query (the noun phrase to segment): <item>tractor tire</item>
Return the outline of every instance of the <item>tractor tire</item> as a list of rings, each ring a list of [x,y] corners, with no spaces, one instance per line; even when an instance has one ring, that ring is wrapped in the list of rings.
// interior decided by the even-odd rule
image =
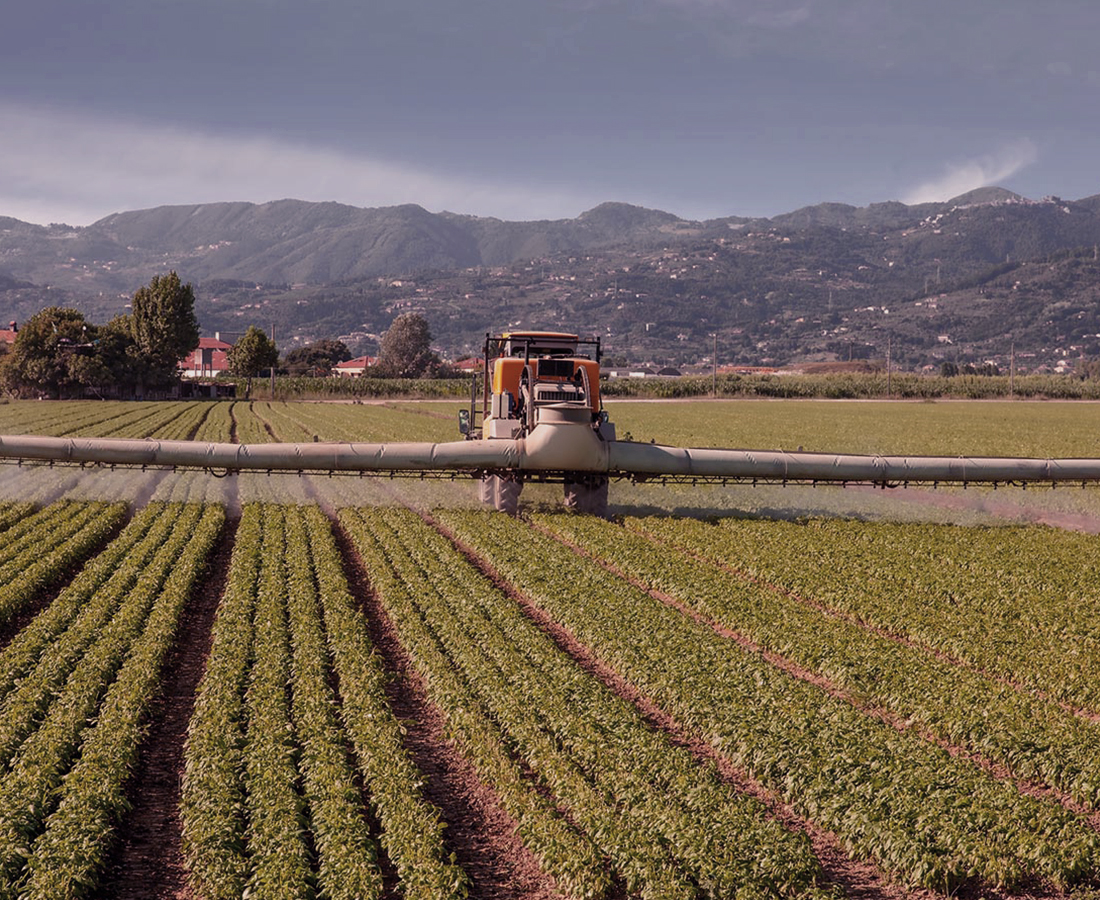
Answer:
[[[480,502],[485,505],[495,507],[496,487],[498,476],[488,475],[479,479],[478,484],[478,497]]]
[[[495,509],[513,517],[518,515],[519,499],[522,488],[522,481],[504,477],[496,476],[495,504]]]
[[[593,484],[586,485],[581,507],[581,511],[587,514],[606,519],[608,513],[609,479],[603,478],[598,480]]]
[[[564,506],[568,509],[584,514],[606,517],[608,506],[608,480],[604,478],[593,478],[585,481],[564,483]]]

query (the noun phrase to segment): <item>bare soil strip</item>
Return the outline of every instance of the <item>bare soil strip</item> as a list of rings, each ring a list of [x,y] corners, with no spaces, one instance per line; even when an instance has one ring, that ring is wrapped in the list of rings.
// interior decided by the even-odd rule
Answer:
[[[271,438],[273,442],[279,442],[280,438],[276,433],[270,421],[262,416],[256,408],[253,402],[250,406],[250,410],[262,424],[267,435]]]
[[[933,892],[906,888],[893,884],[875,865],[851,858],[843,849],[836,836],[799,815],[773,793],[716,751],[709,743],[691,736],[677,721],[613,669],[602,662],[569,631],[546,614],[498,573],[489,561],[454,536],[448,529],[433,521],[433,525],[459,549],[471,563],[514,601],[530,619],[582,668],[619,697],[631,703],[654,729],[664,733],[674,744],[687,748],[703,764],[713,763],[722,779],[741,793],[757,799],[784,827],[807,835],[830,883],[839,886],[847,897],[862,900],[927,900],[936,896]]]
[[[157,700],[141,751],[139,763],[127,791],[134,807],[118,828],[117,845],[96,897],[106,900],[162,900],[193,897],[186,884],[186,870],[181,847],[182,827],[179,811],[181,781],[184,767],[183,748],[197,689],[211,646],[213,621],[226,584],[238,521],[228,520],[212,556],[205,579],[184,610],[180,621],[177,642],[167,658],[161,697]]]
[[[392,622],[370,587],[368,575],[346,532],[337,521],[332,522],[352,592],[361,604],[372,640],[388,670],[396,674],[387,689],[389,703],[406,730],[405,746],[426,778],[425,797],[440,809],[447,826],[447,844],[472,881],[471,900],[561,900],[552,879],[541,870],[536,859],[517,837],[515,821],[504,811],[494,791],[479,779],[474,769],[445,735],[444,715],[429,701],[424,684],[398,638]]]
[[[922,728],[917,728],[890,710],[861,702],[820,674],[804,668],[781,654],[768,650],[741,633],[689,607],[675,597],[653,589],[582,547],[532,522],[534,528],[580,555],[596,563],[654,599],[673,608],[722,637],[731,640],[776,668],[799,680],[815,686],[830,696],[901,732],[913,732],[922,739],[939,747],[954,757],[964,759],[984,770],[998,780],[1012,784],[1020,793],[1037,798],[1051,799],[1087,821],[1093,829],[1100,831],[1100,812],[1091,810],[1063,792],[1044,784],[1017,778],[1004,766],[958,745],[953,744]]]

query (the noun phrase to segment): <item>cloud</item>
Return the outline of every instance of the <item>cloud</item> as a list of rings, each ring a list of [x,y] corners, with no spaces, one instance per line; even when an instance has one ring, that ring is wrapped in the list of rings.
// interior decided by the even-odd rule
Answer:
[[[799,25],[810,19],[814,0],[785,0],[762,3],[757,0],[657,0],[660,4],[677,8],[688,12],[699,11],[714,13],[723,13],[727,16],[744,24],[770,29],[785,29]]]
[[[810,3],[800,3],[784,8],[766,7],[753,12],[749,17],[749,23],[763,27],[778,29],[784,29],[803,24],[809,20],[812,12]]]
[[[172,204],[186,204],[227,200],[261,202],[286,198],[341,202],[364,207],[417,203],[436,211],[444,209],[505,218],[552,218],[577,215],[586,201],[559,189],[521,186],[429,171],[333,149],[281,141],[262,136],[223,135],[179,128],[161,123],[93,117],[85,114],[0,103],[0,214],[38,223],[53,222],[82,226],[113,212]]]
[[[974,189],[999,183],[1009,178],[1038,159],[1038,150],[1032,141],[1025,138],[1006,145],[997,152],[959,163],[950,164],[943,175],[919,185],[902,198],[903,202],[910,204],[945,201]]]

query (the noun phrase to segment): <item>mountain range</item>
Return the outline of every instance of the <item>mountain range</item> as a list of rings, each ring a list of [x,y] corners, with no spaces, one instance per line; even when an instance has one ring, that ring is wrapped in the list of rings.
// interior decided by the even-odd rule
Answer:
[[[1100,260],[1100,197],[1030,200],[999,188],[984,188],[943,203],[820,204],[768,219],[735,216],[698,222],[622,203],[605,203],[570,220],[515,222],[427,210],[414,205],[374,209],[293,200],[175,206],[116,213],[87,226],[35,225],[0,216],[0,319],[21,321],[46,305],[74,306],[99,323],[123,311],[136,288],[170,269],[194,285],[203,333],[243,331],[250,323],[273,327],[283,348],[324,337],[342,337],[355,349],[369,352],[396,313],[423,311],[442,350],[452,357],[477,350],[484,331],[507,327],[564,328],[602,335],[608,354],[625,362],[688,364],[708,359],[716,333],[720,361],[748,366],[885,357],[910,367],[933,366],[942,361],[1004,363],[1011,352],[1024,368],[1065,368],[1100,353]]]

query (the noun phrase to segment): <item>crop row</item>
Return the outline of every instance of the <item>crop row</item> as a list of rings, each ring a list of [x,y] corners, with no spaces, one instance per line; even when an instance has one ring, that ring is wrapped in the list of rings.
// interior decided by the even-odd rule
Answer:
[[[871,525],[855,522],[814,522],[804,525],[777,522],[725,521],[716,530],[688,521],[671,527],[650,521],[645,527],[662,536],[670,528],[702,553],[873,625],[940,650],[973,666],[1061,701],[1100,713],[1100,659],[1092,623],[1100,616],[1099,567],[1096,536],[1032,527],[968,528],[937,525]]]
[[[84,895],[92,888],[107,858],[113,826],[127,807],[124,786],[134,766],[148,710],[158,687],[164,658],[173,643],[180,614],[197,581],[225,520],[221,507],[151,506],[68,588],[0,654],[5,688],[0,706],[0,760],[4,773],[0,789],[0,897],[49,898]]]
[[[237,442],[247,444],[271,442],[273,438],[270,433],[266,430],[264,421],[256,412],[257,401],[249,401],[245,402],[235,402],[232,406],[232,415],[235,421]]]
[[[58,435],[68,434],[71,429],[108,421],[121,413],[132,404],[110,403],[89,403],[81,401],[62,401],[47,403],[19,401],[0,405],[0,431],[7,433]]]
[[[512,757],[504,735],[438,645],[434,636],[417,617],[408,590],[395,572],[387,554],[371,533],[369,521],[346,509],[341,514],[341,522],[349,531],[362,561],[369,571],[372,587],[394,622],[402,644],[424,676],[429,695],[445,716],[449,730],[481,776],[496,790],[505,808],[517,822],[519,834],[551,874],[575,896],[601,896],[609,881],[592,842],[566,822],[526,774],[519,762]],[[387,550],[397,549],[392,542],[386,545]]]
[[[163,506],[151,505],[138,514],[103,551],[88,562],[55,600],[16,635],[0,655],[0,695],[6,704],[13,689],[33,667],[44,661],[43,654],[47,649],[58,659],[79,657],[88,643],[109,618],[120,597],[136,583],[138,573],[147,565],[172,529],[172,518],[163,514]]]
[[[439,440],[458,436],[451,416],[434,411],[414,412],[380,405],[292,403],[244,400],[221,402],[204,401],[139,403],[59,401],[51,404],[17,402],[0,406],[0,433],[26,433],[77,436],[184,439],[191,435],[198,441],[230,441],[235,424],[239,443],[260,443],[272,441],[384,441]]]
[[[272,423],[281,440],[288,441],[311,440],[314,434],[321,440],[353,442],[432,441],[458,439],[457,419],[448,414],[442,414],[432,411],[409,411],[378,404],[354,405],[265,403],[261,408],[262,415]]]
[[[792,834],[766,818],[759,803],[736,794],[681,748],[647,726],[640,714],[576,664],[524,615],[519,607],[462,558],[454,546],[408,511],[389,510],[345,511],[343,518],[369,568],[373,583],[448,717],[480,717],[479,727],[465,729],[465,742],[479,739],[514,748],[529,771],[579,831],[571,835],[551,810],[541,810],[523,795],[511,796],[523,786],[503,779],[502,800],[517,809],[520,831],[547,868],[575,896],[596,896],[608,888],[607,874],[597,862],[604,855],[632,894],[656,897],[806,896],[814,894],[821,869],[804,836]],[[501,751],[465,746],[472,759],[490,759]],[[491,779],[493,767],[480,766]]]
[[[228,587],[215,622],[214,643],[188,734],[183,802],[185,852],[195,888],[202,897],[285,896],[369,897],[381,894],[381,878],[376,841],[369,832],[367,807],[356,783],[353,761],[362,778],[370,814],[381,826],[381,841],[408,898],[444,898],[465,896],[466,875],[448,860],[439,812],[424,800],[419,790],[424,778],[403,749],[401,728],[384,698],[385,674],[371,649],[364,625],[351,598],[327,521],[317,509],[251,504],[245,508],[237,535]]]
[[[205,424],[205,420],[217,410],[226,408],[228,404],[199,401],[168,403],[162,401],[89,403],[80,401],[60,401],[53,403],[12,403],[0,408],[0,433],[28,433],[80,437],[107,437],[185,439],[195,430]]]
[[[89,512],[89,508],[78,505],[61,502],[51,504],[36,510],[32,507],[25,515],[5,529],[3,544],[0,548],[0,583],[4,580],[7,568],[20,569],[25,564],[28,549],[33,549],[54,531],[69,524],[76,518]]]
[[[819,674],[862,705],[890,710],[902,721],[1000,763],[1020,779],[1044,781],[1097,810],[1100,806],[1100,726],[1060,707],[907,644],[880,635],[846,619],[828,615],[804,601],[766,587],[693,555],[694,548],[713,546],[706,541],[708,527],[719,540],[729,537],[725,529],[656,519],[630,520],[633,530],[655,529],[667,538],[664,543],[601,520],[559,515],[537,517],[539,524],[568,539],[635,580],[664,593],[811,672]]]
[[[123,404],[114,415],[107,419],[67,428],[64,434],[75,437],[95,436],[139,439],[157,435],[163,429],[174,430],[175,423],[182,419],[186,422],[200,407],[199,403],[171,404],[153,401]]]
[[[182,412],[197,404],[168,404],[161,402],[119,402],[89,403],[77,401],[64,401],[56,403],[17,403],[8,405],[12,413],[11,421],[7,421],[7,416],[0,417],[0,424],[21,433],[50,434],[61,436],[110,436],[145,437],[161,426],[180,416]]]
[[[241,443],[270,441],[293,442],[309,442],[315,440],[353,442],[364,441],[371,442],[437,440],[448,429],[435,411],[419,414],[395,409],[382,405],[341,405],[253,401],[233,405],[238,422],[238,438]]]
[[[386,704],[384,689],[389,676],[371,645],[365,622],[353,602],[338,553],[326,520],[316,507],[308,507],[306,513],[312,549],[320,564],[317,570],[327,632],[344,701],[344,718],[375,808],[383,828],[382,843],[401,874],[407,897],[459,898],[467,894],[467,878],[460,868],[448,862],[443,853],[443,823],[434,807],[419,798],[419,786],[424,780],[402,748],[402,728]]]
[[[207,412],[192,440],[206,442],[230,442],[233,428],[232,411],[234,404],[229,402],[206,402]]]
[[[133,436],[151,437],[161,440],[189,440],[199,430],[216,405],[210,402],[192,402],[180,407],[175,416],[164,416],[162,420],[155,422],[149,421],[142,430],[148,432]]]
[[[4,533],[4,548],[0,553],[0,624],[6,623],[44,591],[54,587],[67,577],[71,569],[102,545],[126,515],[126,504],[99,502],[77,503],[55,503],[23,519]]]
[[[597,654],[693,732],[710,741],[718,751],[785,798],[804,815],[836,833],[855,855],[871,859],[903,880],[942,891],[970,881],[1010,887],[1036,882],[1069,885],[1094,879],[1100,870],[1100,836],[1084,821],[1052,801],[1033,799],[909,732],[900,732],[820,690],[768,665],[764,660],[607,571],[601,564],[574,554],[532,553],[539,536],[500,517],[449,511],[441,517],[503,574]]]
[[[0,504],[0,535],[27,517],[34,513],[34,504],[29,502],[5,502]]]

